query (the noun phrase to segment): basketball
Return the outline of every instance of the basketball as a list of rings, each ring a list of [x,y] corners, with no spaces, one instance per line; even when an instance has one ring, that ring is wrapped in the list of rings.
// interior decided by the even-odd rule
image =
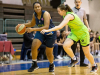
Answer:
[[[24,24],[18,24],[16,27],[16,32],[21,35],[25,33],[26,27]]]

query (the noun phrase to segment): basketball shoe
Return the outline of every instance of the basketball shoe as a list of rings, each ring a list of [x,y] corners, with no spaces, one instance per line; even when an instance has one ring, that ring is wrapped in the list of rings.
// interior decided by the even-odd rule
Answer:
[[[78,64],[78,59],[76,57],[76,60],[72,60],[72,62],[70,63],[71,64],[67,66],[69,67],[74,67],[77,62]]]
[[[30,69],[28,69],[28,72],[31,72],[39,68],[36,61],[33,61],[32,65]]]
[[[97,63],[96,66],[92,66],[92,70],[89,72],[93,73],[97,72],[98,68]]]
[[[49,65],[49,72],[54,72],[55,68],[55,65],[53,63]]]

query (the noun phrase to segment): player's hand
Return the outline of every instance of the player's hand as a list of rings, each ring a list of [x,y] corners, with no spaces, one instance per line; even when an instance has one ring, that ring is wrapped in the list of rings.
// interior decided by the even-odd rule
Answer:
[[[88,31],[91,32],[91,30],[88,26]]]
[[[18,24],[15,28],[15,32],[17,27],[17,26],[22,24]]]
[[[46,34],[44,33],[49,31],[45,29],[44,29],[39,33]]]
[[[31,33],[33,30],[33,28],[26,28],[26,32],[29,33]]]

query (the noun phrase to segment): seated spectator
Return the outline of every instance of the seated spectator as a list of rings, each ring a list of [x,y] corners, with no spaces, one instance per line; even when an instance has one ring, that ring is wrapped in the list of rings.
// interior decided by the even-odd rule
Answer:
[[[99,32],[96,32],[95,36],[96,34],[96,37],[94,39],[94,43],[95,55],[98,55],[99,53],[99,42],[100,44],[99,36]]]
[[[3,32],[3,34],[7,34],[7,32]]]
[[[33,37],[33,32],[29,33],[25,32],[25,34],[23,36],[24,41],[22,46],[21,53],[21,60],[24,60],[26,55],[27,50],[30,49],[31,49],[31,47],[34,36]],[[30,53],[32,52],[28,52],[27,55],[28,59],[31,59]]]
[[[37,56],[37,60],[42,60],[47,58],[45,58],[46,55],[45,55],[45,49],[46,49],[45,43],[42,43],[41,46],[39,47],[39,49],[38,49],[38,56]],[[44,55],[45,55],[45,56]]]
[[[33,32],[33,37],[35,37],[36,31]]]
[[[61,39],[60,32],[61,31],[57,30],[57,38],[55,42],[56,45],[57,43],[58,47],[58,53],[57,58],[60,59],[64,59],[61,57],[62,45],[64,44],[60,43],[60,37]]]
[[[54,46],[53,51],[54,59],[59,59],[57,58],[58,54],[58,44],[55,43]]]
[[[8,56],[6,57],[10,58],[11,61],[13,58],[13,56],[8,52],[4,52],[4,56]],[[7,32],[4,32],[2,33],[7,35]],[[6,39],[6,41],[12,41],[7,39]]]
[[[61,34],[60,36],[60,31],[58,29],[57,34],[57,39],[55,43],[58,45],[58,54],[57,58],[60,59],[64,59],[61,57],[61,53],[62,51],[62,55],[65,59],[66,58],[66,54],[67,55],[63,48],[63,44],[66,38],[66,34],[64,30],[61,30]]]
[[[66,39],[67,35],[66,37],[66,34],[64,30],[61,30],[61,37],[59,42],[63,44]],[[63,46],[62,47],[62,55],[65,60],[67,53],[64,51]]]
[[[93,40],[94,38],[94,34],[92,30],[90,33],[90,44],[91,54],[94,55],[94,44]]]

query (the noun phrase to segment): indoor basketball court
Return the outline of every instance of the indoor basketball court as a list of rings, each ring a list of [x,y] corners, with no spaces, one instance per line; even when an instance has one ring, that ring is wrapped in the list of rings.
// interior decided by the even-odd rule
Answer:
[[[8,65],[6,64],[1,65],[0,63],[0,75],[99,75],[100,73],[99,69],[97,72],[98,73],[92,73],[94,74],[90,73],[91,68],[90,65],[87,67],[80,67],[78,62],[77,66],[76,64],[75,67],[68,67],[69,63],[70,63],[70,59],[64,60],[60,60],[56,59],[54,62],[55,66],[55,72],[49,72],[49,68],[47,67],[49,67],[49,63],[48,60],[40,61],[38,61],[38,63],[39,69],[32,71],[34,72],[30,72],[26,71],[30,68],[31,64],[31,61],[27,61],[20,63],[16,62],[18,63],[13,63]],[[99,64],[100,66],[100,58],[95,58],[96,63],[97,63],[99,68],[100,68]],[[90,62],[86,59],[85,58],[85,63],[89,63]]]
[[[72,0],[0,0],[0,44],[0,52],[2,55],[0,53],[0,57],[2,60],[0,59],[0,75],[100,75],[100,31],[100,22],[99,24],[100,18],[100,9],[100,0],[79,0],[80,1]],[[28,50],[31,52],[32,50],[33,52],[32,47],[25,47],[24,43],[25,43],[24,37],[23,36],[26,32],[28,33],[32,32],[26,27],[30,26],[35,25],[34,28],[36,28],[36,30],[32,30],[35,32],[37,31],[39,32],[41,31],[37,29],[39,28],[45,27],[47,20],[49,21],[48,19],[44,19],[44,15],[45,11],[49,11],[47,12],[50,13],[50,18],[51,28],[55,26],[57,26],[63,22],[60,21],[63,21],[63,16],[67,14],[68,8],[67,4],[71,7],[69,8],[74,8],[75,14],[81,15],[81,17],[83,21],[85,20],[84,25],[86,25],[89,30],[86,32],[94,30],[93,31],[93,33],[89,34],[94,36],[87,38],[91,38],[87,40],[89,40],[92,38],[92,46],[90,42],[83,47],[88,46],[88,49],[85,50],[89,51],[93,55],[95,63],[91,65],[87,58],[83,54],[84,60],[82,63],[89,65],[84,67],[84,65],[80,66],[80,60],[81,58],[78,59],[78,63],[73,67],[68,67],[69,64],[70,66],[71,61],[70,57],[62,51],[57,52],[60,47],[55,51],[54,62],[55,68],[54,72],[49,72],[49,66],[50,64],[46,57],[45,59],[45,56],[50,54],[49,50],[47,55],[46,53],[45,55],[45,49],[40,50],[38,47],[38,55],[39,53],[39,52],[44,50],[40,56],[41,60],[38,60],[38,58],[32,60],[33,57],[36,56],[35,53],[33,55],[30,53],[29,54],[31,57],[32,58],[28,60],[27,56],[28,52]],[[72,29],[76,26],[81,26],[80,23],[77,25],[78,23],[80,20],[77,21],[77,20],[73,22],[74,19],[76,19],[74,15],[73,17],[73,11],[70,11],[72,14],[73,19],[69,20],[71,22]],[[61,46],[63,49],[63,45],[66,39],[65,36],[62,38],[61,39],[61,35],[59,35],[59,41],[54,43],[52,45],[56,44],[59,46]],[[28,72],[28,70],[31,66],[32,65],[32,61],[33,61],[38,64],[39,69],[35,70],[32,72]],[[75,62],[77,59],[77,57],[81,57],[81,49],[77,46],[76,53],[72,59],[74,59]],[[62,16],[58,13],[57,9],[60,4],[64,4],[64,12]],[[75,7],[74,1],[81,3],[80,2],[82,1],[82,5],[80,8],[79,5],[77,5]],[[43,13],[40,12],[39,15],[35,12],[36,10],[38,11],[37,7],[39,8],[40,6],[40,10],[43,10]],[[35,48],[40,44],[38,43],[42,43],[42,41],[41,42],[36,40],[37,43],[35,43],[32,45],[30,46],[36,45]],[[51,45],[52,40],[50,42],[50,38],[45,42],[50,45]],[[85,11],[80,11],[82,13],[78,14],[80,9],[81,7],[85,9]],[[83,28],[80,27],[81,28],[74,31],[77,33]],[[34,22],[32,25],[33,12],[35,15],[35,19],[33,19],[33,23]],[[9,59],[5,59],[7,58],[7,54],[5,53],[9,53]],[[98,37],[94,41],[93,38],[98,35]],[[31,39],[33,41],[35,34],[33,35]],[[91,73],[90,74],[91,69],[95,72]],[[62,59],[57,58],[57,56],[60,56]],[[93,58],[89,56],[89,60]],[[82,12],[84,12],[85,14],[85,19],[83,13]],[[12,57],[12,59],[10,59],[10,54]],[[62,28],[63,31],[66,28]],[[25,54],[25,48],[27,49]],[[95,36],[96,31],[98,32]],[[66,37],[70,34],[64,34],[67,35]],[[43,38],[39,36],[38,40],[39,38]],[[60,45],[56,43],[59,43],[60,41]],[[5,63],[9,61],[9,65],[8,63]],[[83,37],[82,40],[84,43]],[[80,51],[80,54],[77,53]],[[53,64],[53,60],[51,63],[52,64]],[[48,18],[47,14],[46,17],[47,18]],[[4,34],[4,32],[6,33],[8,34]],[[27,43],[28,45],[28,41],[29,41],[28,39]],[[24,47],[22,50],[23,45]],[[35,3],[35,4],[32,3],[36,2]],[[37,17],[38,15],[39,17],[39,18]],[[87,24],[87,25],[85,24],[86,22]],[[51,25],[54,24],[54,26]],[[75,26],[72,25],[75,24]],[[46,37],[48,35],[47,33]],[[79,37],[81,35],[80,33]],[[44,42],[45,40],[45,39],[43,40]],[[47,51],[49,49],[48,47]],[[60,54],[57,53],[61,52],[60,53]],[[44,57],[44,58],[42,57],[43,55]],[[23,57],[23,59],[20,58]],[[66,14],[64,14],[65,13],[66,11]],[[91,46],[88,45],[90,44]],[[53,45],[52,48],[54,47]],[[50,53],[53,54],[54,54],[54,53]],[[87,56],[89,55],[88,53]],[[36,21],[37,19],[37,23]],[[8,46],[9,44],[9,48]],[[90,50],[89,48],[90,46]],[[93,47],[93,51],[92,49]],[[56,54],[56,58],[55,56]],[[98,68],[97,66],[98,64]],[[94,71],[93,69],[94,67]]]

